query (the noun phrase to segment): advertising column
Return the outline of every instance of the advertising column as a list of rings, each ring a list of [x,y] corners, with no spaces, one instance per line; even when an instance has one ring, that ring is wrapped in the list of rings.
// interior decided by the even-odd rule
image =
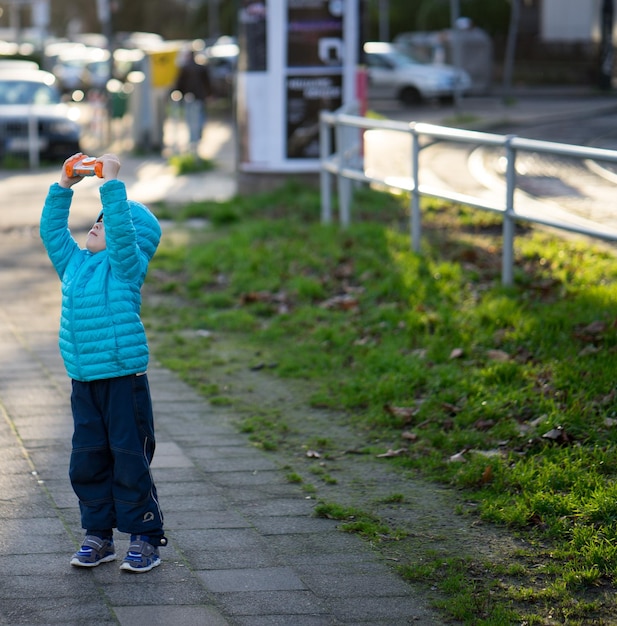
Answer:
[[[240,173],[317,173],[319,169],[319,115],[321,110],[334,110],[352,101],[355,95],[358,40],[358,0],[271,0],[259,2],[241,0],[238,26],[240,53],[237,79],[238,167]]]

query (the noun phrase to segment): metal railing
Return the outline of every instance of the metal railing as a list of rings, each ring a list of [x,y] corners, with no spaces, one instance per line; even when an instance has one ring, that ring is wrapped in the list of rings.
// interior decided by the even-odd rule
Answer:
[[[515,222],[525,221],[608,241],[617,241],[617,230],[582,220],[574,223],[559,219],[550,219],[516,209],[515,194],[517,188],[516,161],[517,153],[521,151],[540,153],[577,159],[617,163],[617,151],[521,138],[513,135],[508,136],[439,126],[425,123],[409,123],[371,119],[351,114],[355,107],[332,112],[323,111],[320,115],[321,220],[324,224],[332,221],[332,179],[336,176],[340,225],[346,228],[351,222],[351,207],[354,183],[375,183],[385,187],[410,192],[410,233],[412,250],[420,253],[421,227],[420,200],[422,196],[437,198],[501,214],[503,218],[502,233],[503,242],[502,267],[502,284],[511,286],[513,278]],[[491,201],[445,189],[419,184],[421,139],[427,139],[469,144],[473,146],[486,146],[503,149],[505,162],[505,189],[501,200]],[[409,160],[411,176],[404,179],[393,180],[368,174],[364,167],[363,130],[383,130],[406,134],[412,139]]]

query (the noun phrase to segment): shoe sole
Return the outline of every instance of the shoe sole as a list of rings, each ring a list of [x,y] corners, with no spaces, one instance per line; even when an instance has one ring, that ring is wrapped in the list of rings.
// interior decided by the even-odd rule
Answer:
[[[114,554],[102,558],[96,562],[88,563],[80,561],[77,557],[73,558],[70,562],[71,566],[91,568],[95,567],[103,563],[110,562],[116,560],[117,556],[118,555]]]
[[[149,565],[144,567],[136,567],[131,564],[127,562],[123,562],[120,567],[120,570],[129,572],[138,573],[144,573],[149,571],[161,564],[161,560],[159,559]]]

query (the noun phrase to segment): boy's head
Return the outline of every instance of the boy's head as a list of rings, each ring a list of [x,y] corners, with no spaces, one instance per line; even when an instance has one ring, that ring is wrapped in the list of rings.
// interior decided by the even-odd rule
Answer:
[[[141,251],[151,260],[159,244],[161,235],[161,229],[157,219],[148,208],[136,201],[129,200],[128,202],[131,214],[131,220],[136,232],[137,243]],[[106,249],[106,237],[105,228],[102,210],[95,223],[89,232],[86,241],[86,248],[93,254]]]

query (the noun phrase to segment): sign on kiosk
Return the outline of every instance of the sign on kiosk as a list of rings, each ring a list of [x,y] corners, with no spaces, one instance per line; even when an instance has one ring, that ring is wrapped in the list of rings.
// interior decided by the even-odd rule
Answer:
[[[319,168],[319,115],[322,110],[334,110],[352,101],[355,96],[358,42],[358,0],[273,0],[258,2],[242,0],[239,15],[239,37],[240,53],[237,82],[237,115],[239,139],[238,172],[253,173],[317,172]]]

